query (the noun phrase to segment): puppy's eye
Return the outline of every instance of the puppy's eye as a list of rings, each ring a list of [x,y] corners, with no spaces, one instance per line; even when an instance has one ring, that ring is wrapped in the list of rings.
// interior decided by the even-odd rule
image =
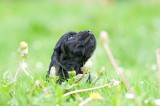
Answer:
[[[72,36],[68,37],[68,40],[73,40],[74,38],[75,37]]]

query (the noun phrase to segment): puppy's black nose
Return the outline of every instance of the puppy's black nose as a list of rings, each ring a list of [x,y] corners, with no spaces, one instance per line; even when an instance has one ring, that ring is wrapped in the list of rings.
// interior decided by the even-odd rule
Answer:
[[[88,30],[86,31],[90,34],[92,34],[92,31]]]

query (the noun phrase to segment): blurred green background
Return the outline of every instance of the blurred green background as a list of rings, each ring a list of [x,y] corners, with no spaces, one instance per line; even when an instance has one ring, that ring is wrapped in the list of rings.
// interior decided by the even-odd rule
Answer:
[[[154,71],[145,71],[156,64],[155,51],[160,45],[160,4],[154,0],[142,1],[136,0],[138,1],[130,0],[131,1],[123,0],[117,0],[119,1],[111,0],[92,0],[94,1],[89,0],[75,1],[71,0],[65,1],[41,1],[14,1],[1,1],[0,6],[0,68],[1,72],[8,70],[12,70],[14,73],[14,67],[16,70],[17,62],[16,51],[21,41],[26,41],[29,45],[29,55],[27,60],[29,64],[29,68],[33,69],[32,72],[42,72],[44,77],[45,70],[47,70],[51,55],[54,47],[59,38],[66,32],[71,31],[91,30],[95,34],[98,43],[96,51],[93,57],[94,65],[94,70],[97,70],[99,67],[104,66],[108,67],[110,69],[109,61],[106,55],[100,42],[99,35],[100,31],[104,30],[109,33],[110,43],[111,48],[120,66],[126,69],[135,69],[128,72],[130,73],[142,72],[147,73],[151,73]],[[40,69],[36,69],[36,65],[40,67]]]
[[[2,77],[3,72],[10,71],[14,75],[17,69],[18,65],[17,54],[17,50],[21,41],[26,41],[29,46],[29,54],[27,60],[29,73],[35,77],[35,79],[40,79],[45,81],[45,77],[53,50],[56,43],[63,34],[69,31],[73,31],[90,30],[95,34],[97,41],[97,47],[95,52],[91,59],[93,61],[94,65],[92,69],[93,73],[95,73],[104,65],[107,69],[107,78],[114,79],[118,77],[111,65],[109,60],[105,52],[100,40],[99,35],[101,31],[107,31],[109,35],[109,44],[114,55],[117,61],[125,75],[132,85],[136,85],[143,81],[147,84],[141,88],[137,88],[136,91],[141,95],[146,95],[150,97],[158,97],[157,90],[157,75],[156,56],[155,52],[157,48],[160,48],[160,4],[159,0],[83,0],[79,1],[73,0],[45,0],[47,1],[39,0],[11,0],[1,0],[0,3],[0,77]],[[17,77],[24,80],[29,78],[26,75],[21,73],[21,75]]]

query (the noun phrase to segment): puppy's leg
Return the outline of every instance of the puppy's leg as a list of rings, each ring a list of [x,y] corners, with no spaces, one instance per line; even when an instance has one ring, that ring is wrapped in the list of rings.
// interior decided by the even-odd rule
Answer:
[[[89,83],[91,83],[91,75],[90,72],[88,78],[86,82]]]
[[[58,78],[57,83],[61,84],[63,82],[68,80],[69,79],[69,75],[67,70],[66,70],[61,67],[58,72],[57,75],[58,77],[59,75],[59,80]]]

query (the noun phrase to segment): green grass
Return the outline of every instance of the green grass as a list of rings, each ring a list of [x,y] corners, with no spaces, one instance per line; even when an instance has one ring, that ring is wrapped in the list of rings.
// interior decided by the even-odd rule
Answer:
[[[156,64],[156,57],[155,53],[156,49],[160,47],[160,8],[159,3],[139,2],[122,2],[106,4],[93,1],[94,2],[72,2],[68,3],[58,2],[47,2],[37,1],[33,2],[1,2],[0,5],[0,79],[2,79],[3,73],[7,71],[14,75],[18,67],[17,52],[16,52],[20,42],[25,40],[29,45],[29,54],[26,61],[28,64],[29,73],[34,76],[35,80],[40,80],[43,82],[50,94],[49,96],[45,96],[42,90],[38,85],[32,95],[29,94],[30,90],[35,83],[21,71],[18,77],[16,84],[12,84],[11,86],[3,87],[2,80],[0,84],[0,105],[3,106],[9,105],[9,101],[17,103],[21,106],[31,105],[54,106],[57,104],[67,106],[73,105],[75,106],[79,104],[79,101],[70,97],[62,98],[62,95],[65,91],[64,86],[55,85],[55,83],[51,81],[50,83],[45,82],[45,77],[53,50],[54,46],[59,38],[66,32],[72,30],[77,31],[86,30],[92,30],[96,37],[97,41],[97,47],[95,52],[91,59],[94,65],[90,72],[97,73],[103,65],[106,67],[107,71],[105,75],[103,75],[102,82],[98,81],[97,85],[93,85],[92,87],[107,83],[110,80],[115,79],[119,80],[119,79],[112,66],[106,54],[99,38],[100,31],[104,30],[108,32],[110,40],[109,44],[118,63],[123,69],[124,74],[135,90],[142,104],[148,106],[153,105],[154,99],[158,98],[157,70],[153,68]],[[99,106],[97,105],[107,106],[105,105],[114,106],[116,105],[125,106],[137,105],[135,101],[126,99],[125,95],[127,91],[124,85],[122,84],[117,87],[107,88],[96,90],[106,99],[101,101],[93,101],[87,105]],[[90,85],[86,83],[79,83],[82,85],[71,88],[71,90],[88,88]],[[81,98],[87,98],[91,92],[80,93]],[[151,103],[143,104],[144,100],[149,100]],[[140,83],[144,80],[144,84]],[[120,88],[120,91],[116,90]]]

